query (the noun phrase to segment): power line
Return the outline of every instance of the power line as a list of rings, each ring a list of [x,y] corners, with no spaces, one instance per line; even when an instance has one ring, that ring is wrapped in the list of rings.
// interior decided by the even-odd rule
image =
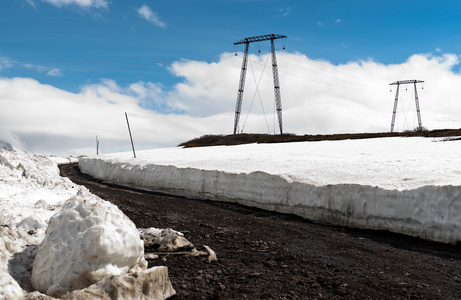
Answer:
[[[173,63],[184,60],[183,58],[173,58],[169,59],[144,60],[122,61],[70,61],[29,63],[14,61],[8,61],[8,66],[3,65],[0,69],[0,72],[17,71],[46,72],[54,69],[59,69],[68,72],[87,72],[94,71],[117,70],[117,69],[124,70],[134,68],[147,68],[152,66],[152,65],[167,64]],[[212,60],[230,57],[234,55],[228,55],[201,57],[193,57],[186,60],[194,60],[198,61],[205,60]]]
[[[166,62],[177,61],[185,58],[181,57],[176,57],[172,58],[165,59],[145,60],[135,60],[119,61],[121,60],[113,61],[69,61],[39,62],[29,63],[14,61],[8,61],[8,64],[13,65],[15,64],[36,66],[41,65],[50,65],[48,64],[57,65],[80,64],[121,64],[144,63],[162,63]],[[207,60],[234,56],[229,54],[228,55],[212,56],[199,56],[186,59],[188,60]]]
[[[251,109],[255,98],[257,93],[259,98],[264,117],[266,122],[266,126],[268,127],[268,131],[270,134],[270,130],[266,115],[262,101],[261,96],[259,92],[259,88],[264,72],[265,69],[269,58],[269,56],[267,56],[266,63],[260,77],[259,82],[256,81],[256,77],[254,73],[254,70],[251,63],[251,59],[250,61],[250,65],[255,83],[256,87],[256,90],[253,96],[249,109],[242,127],[241,132],[243,132],[243,130],[245,127]]]
[[[377,84],[385,84],[382,82],[378,82],[374,81],[364,78],[351,74],[341,71],[331,67],[325,65],[318,62],[314,60],[310,60],[308,61],[314,63],[334,71],[340,73],[359,79]],[[306,57],[302,55],[297,53],[292,53],[295,55],[303,58]]]
[[[318,75],[325,77],[334,79],[340,81],[357,85],[360,85],[368,87],[377,88],[374,86],[372,86],[346,80],[331,76],[323,74],[319,72],[313,71],[300,66],[283,60],[280,61],[283,61],[285,63],[293,66]],[[350,75],[348,76],[352,76],[354,77],[356,76]],[[382,85],[383,83],[379,84]]]
[[[387,91],[387,88],[381,87],[383,88],[379,88],[375,86],[366,85],[356,82],[349,81],[331,76],[322,74],[318,72],[312,71],[307,69],[287,62],[283,60],[280,60],[283,62],[294,66],[309,72],[314,73],[317,75],[319,75],[340,81],[366,87],[370,88],[369,89],[357,88],[356,87],[344,86],[334,84],[321,81],[309,78],[299,75],[291,73],[287,71],[284,71],[283,68],[279,71],[283,73],[303,79],[318,83],[332,86],[342,88],[355,90],[368,91]],[[263,65],[262,64],[262,63],[256,61],[250,60],[255,64]]]

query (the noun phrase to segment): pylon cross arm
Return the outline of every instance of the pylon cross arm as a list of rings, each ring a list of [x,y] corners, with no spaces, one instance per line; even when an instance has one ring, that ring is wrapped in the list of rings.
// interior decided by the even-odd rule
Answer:
[[[266,35],[257,36],[253,37],[248,37],[238,41],[233,44],[235,45],[249,43],[262,41],[278,39],[282,38],[286,38],[288,37],[284,35],[274,34],[268,34]]]
[[[424,81],[418,80],[405,80],[401,81],[397,81],[389,84],[389,85],[393,85],[408,84],[420,83],[424,83]]]

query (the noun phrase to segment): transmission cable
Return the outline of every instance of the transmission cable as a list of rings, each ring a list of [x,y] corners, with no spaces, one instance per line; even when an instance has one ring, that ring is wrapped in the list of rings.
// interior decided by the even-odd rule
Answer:
[[[376,88],[378,87],[367,85],[366,85],[356,82],[354,82],[342,79],[327,75],[314,71],[308,69],[292,63],[288,62],[284,60],[278,59],[281,61],[285,63],[301,69],[315,74],[329,78],[330,78],[348,83],[354,84],[355,85],[359,85],[372,88]],[[382,84],[383,83],[379,84],[382,85]],[[348,75],[351,76],[353,75]]]
[[[259,86],[261,82],[264,72],[266,68],[269,56],[270,55],[268,55],[262,72],[258,83],[256,80],[256,77],[254,73],[254,69],[250,59],[250,67],[252,72],[256,87],[256,90],[254,94],[248,111],[241,131],[242,133],[245,126],[256,95],[257,94],[258,94],[261,105],[261,106],[266,123],[267,128],[268,126],[268,131],[270,134],[270,130],[265,112],[261,97],[259,90]]]
[[[288,74],[296,77],[314,82],[326,85],[328,85],[341,88],[356,90],[367,91],[382,91],[386,90],[387,92],[387,88],[370,87],[371,89],[356,88],[356,87],[343,86],[329,83],[320,81],[302,76],[285,71],[284,70],[279,68],[279,72],[282,73]],[[253,63],[262,65],[261,63],[253,61]],[[335,79],[343,81],[343,80],[335,78],[333,79]]]
[[[441,107],[448,113],[450,114],[453,113],[438,101],[432,95],[428,93],[426,89],[424,89],[424,92],[437,103]],[[443,121],[451,121],[460,122],[461,120],[461,119],[446,119]],[[423,105],[428,106],[428,105],[423,103]],[[433,108],[430,108],[434,111],[436,111],[432,109]],[[439,121],[441,121],[440,119]]]
[[[319,65],[332,70],[336,72],[340,73],[366,81],[381,85],[382,84],[383,84],[382,82],[378,82],[374,81],[364,78],[354,75],[347,73],[325,65],[314,60],[308,60],[311,62]],[[292,53],[295,55],[303,58],[307,58],[307,57],[298,53]]]

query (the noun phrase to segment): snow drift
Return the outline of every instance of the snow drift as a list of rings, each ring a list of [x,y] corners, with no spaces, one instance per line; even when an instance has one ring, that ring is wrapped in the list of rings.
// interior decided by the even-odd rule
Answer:
[[[295,214],[311,220],[352,227],[386,230],[446,243],[455,243],[461,240],[461,158],[454,149],[458,149],[461,141],[444,142],[422,138],[384,138],[356,141],[310,142],[281,144],[226,146],[187,149],[177,148],[138,151],[138,159],[130,158],[131,153],[124,153],[83,158],[78,162],[82,171],[92,176],[109,182],[212,200],[231,201],[275,211]]]

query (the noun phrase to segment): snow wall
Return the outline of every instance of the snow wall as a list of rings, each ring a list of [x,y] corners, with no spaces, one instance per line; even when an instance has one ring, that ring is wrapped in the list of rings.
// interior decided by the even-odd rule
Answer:
[[[117,184],[197,198],[213,200],[235,202],[272,211],[294,214],[313,221],[366,229],[387,230],[433,241],[455,244],[461,240],[461,186],[436,186],[430,185],[408,190],[390,190],[378,187],[354,184],[345,184],[318,186],[307,183],[291,181],[281,176],[260,172],[234,174],[218,171],[149,164],[139,165],[106,158],[93,158],[80,158],[79,165],[81,171],[98,179]]]

